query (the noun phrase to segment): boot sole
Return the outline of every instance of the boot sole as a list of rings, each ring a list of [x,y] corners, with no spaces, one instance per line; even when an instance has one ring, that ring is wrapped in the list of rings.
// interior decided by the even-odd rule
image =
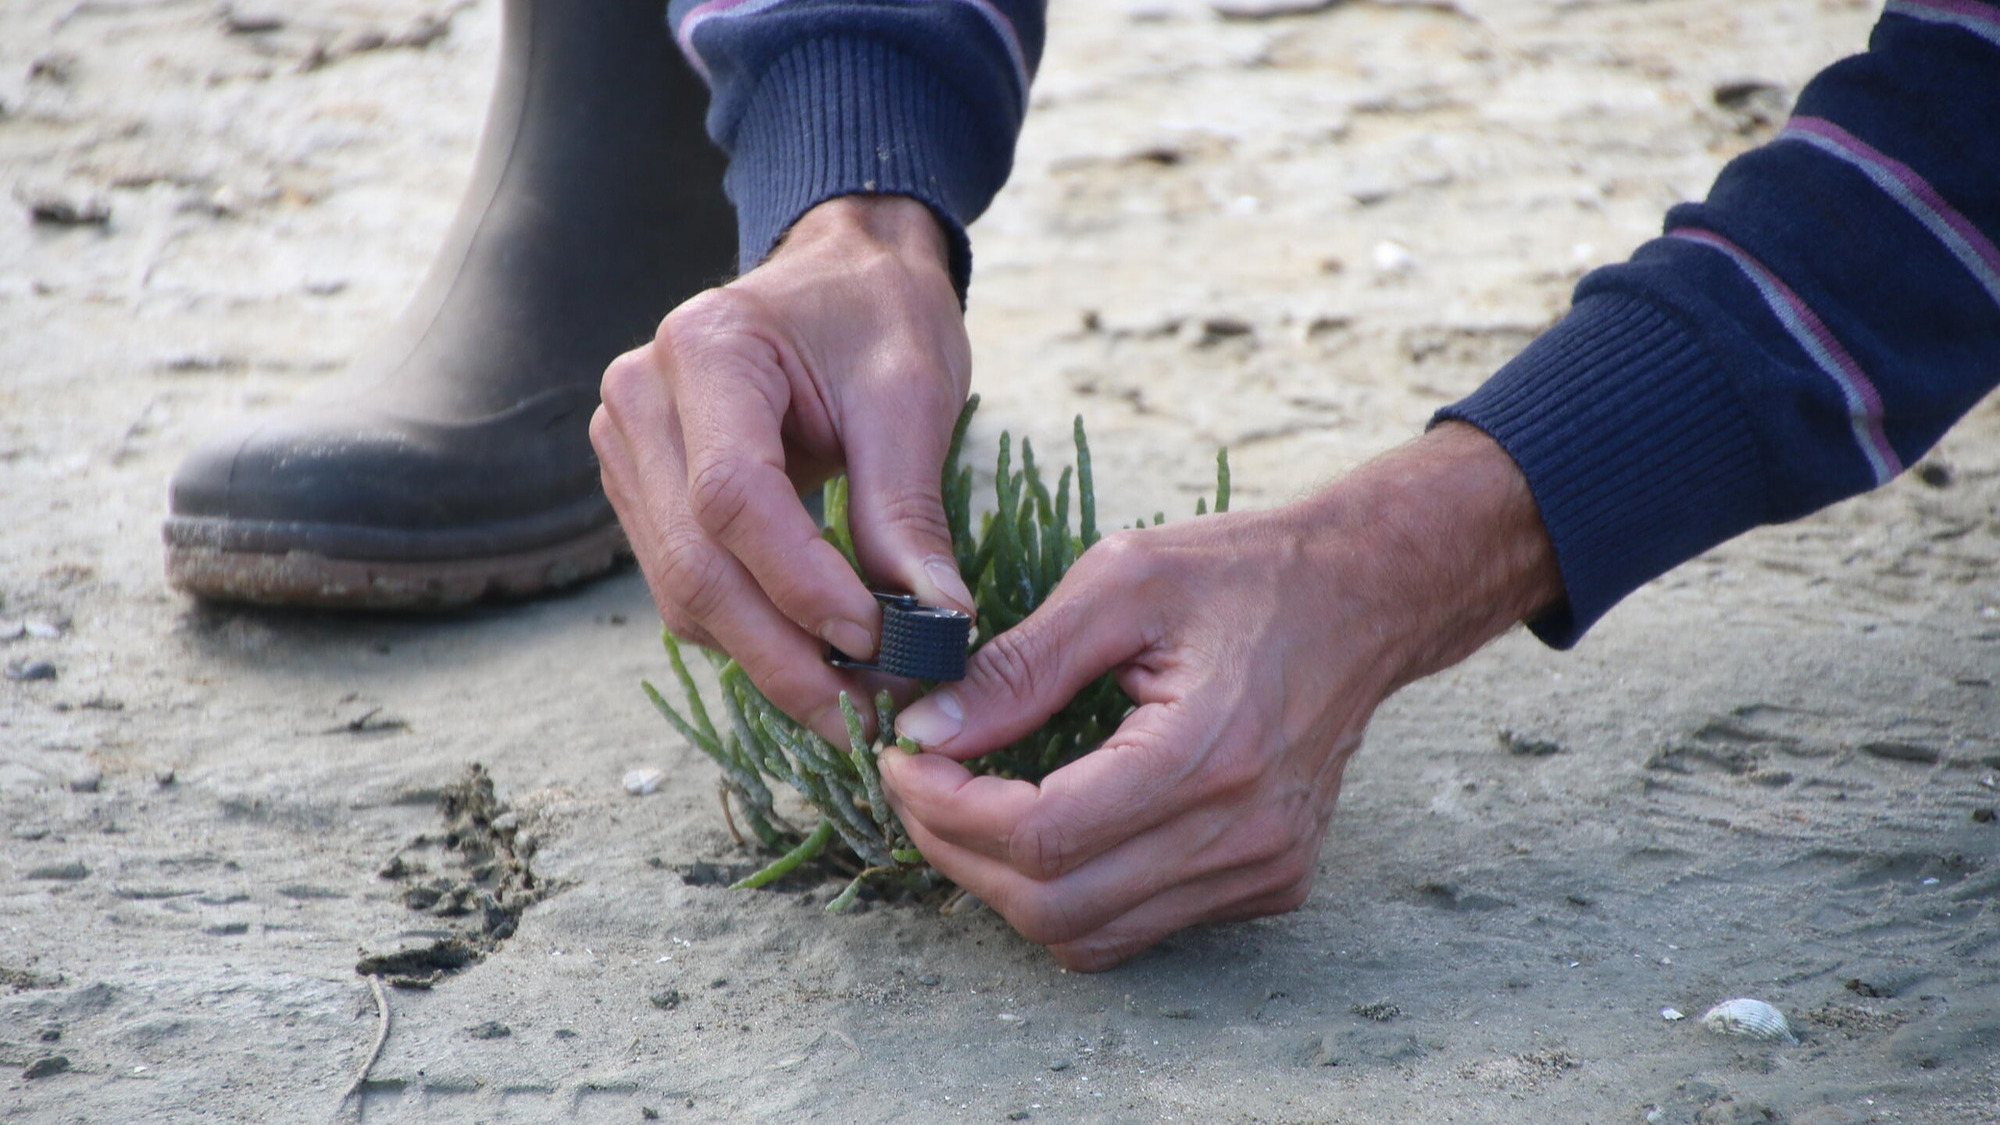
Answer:
[[[560,543],[520,552],[486,557],[420,561],[388,561],[336,558],[308,551],[256,552],[168,542],[166,553],[167,580],[174,588],[200,599],[271,606],[348,610],[423,612],[449,610],[481,602],[521,600],[599,577],[632,556],[621,527],[614,523]]]

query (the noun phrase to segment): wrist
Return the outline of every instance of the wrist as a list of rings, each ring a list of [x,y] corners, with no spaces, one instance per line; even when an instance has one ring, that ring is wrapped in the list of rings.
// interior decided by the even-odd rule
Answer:
[[[910,265],[936,269],[950,275],[950,243],[942,226],[927,204],[903,195],[857,194],[834,197],[811,208],[794,223],[772,256],[834,248],[888,252]]]
[[[1483,431],[1463,423],[1445,423],[1359,469],[1303,504],[1307,519],[1338,544],[1335,549],[1349,565],[1331,570],[1346,596],[1358,595],[1371,607],[1381,671],[1389,691],[1457,663],[1517,623],[1539,615],[1562,601],[1564,592],[1556,555],[1525,477],[1507,453]]]

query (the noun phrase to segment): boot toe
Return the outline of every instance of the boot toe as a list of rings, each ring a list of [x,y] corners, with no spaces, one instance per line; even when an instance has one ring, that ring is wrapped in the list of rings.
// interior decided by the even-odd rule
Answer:
[[[265,553],[308,551],[333,557],[396,560],[473,557],[530,550],[593,530],[613,520],[588,443],[587,420],[595,398],[576,391],[553,391],[484,420],[443,422],[394,417],[339,405],[299,408],[221,434],[190,453],[170,480],[168,543]]]

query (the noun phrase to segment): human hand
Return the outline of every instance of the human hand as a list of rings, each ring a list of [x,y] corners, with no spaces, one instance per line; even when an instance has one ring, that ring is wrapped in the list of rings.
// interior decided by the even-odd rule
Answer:
[[[844,468],[850,479],[850,524],[859,562],[872,581],[912,592],[922,601],[972,610],[971,596],[959,576],[941,501],[940,478],[951,432],[970,386],[970,353],[941,230],[923,204],[897,196],[849,196],[822,204],[800,219],[768,262],[726,285],[696,296],[666,317],[653,342],[612,362],[590,430],[606,488],[667,626],[681,636],[732,654],[771,701],[841,745],[846,737],[837,699],[841,690],[871,694],[823,661],[824,643],[862,660],[875,653],[879,606],[836,548],[824,540],[798,495]]]
[[[1345,767],[1378,703],[1405,684],[1451,664],[1562,595],[1552,550],[1521,473],[1496,443],[1476,429],[1451,422],[1365,467],[1311,499],[1273,511],[1230,514],[1113,535],[1084,553],[1042,608],[975,654],[964,682],[940,689],[902,713],[896,726],[929,752],[879,758],[891,800],[924,857],[1072,969],[1106,969],[1185,926],[1289,911],[1306,899]],[[1089,681],[1113,668],[1137,707],[1101,748],[1045,777],[1040,784],[971,774],[961,763],[1032,732]]]

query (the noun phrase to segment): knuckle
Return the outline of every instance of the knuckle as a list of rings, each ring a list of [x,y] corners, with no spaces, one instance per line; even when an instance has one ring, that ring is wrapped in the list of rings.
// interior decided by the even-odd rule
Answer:
[[[751,495],[748,466],[744,461],[730,456],[704,456],[690,467],[688,490],[690,507],[700,525],[719,540],[727,541],[750,507]]]
[[[1000,635],[981,648],[972,675],[981,691],[1021,700],[1035,699],[1042,679],[1039,669],[1044,661],[1040,645],[1017,629]]]
[[[601,463],[605,460],[605,453],[612,448],[617,436],[617,426],[611,415],[609,406],[601,405],[593,413],[589,425],[588,433],[593,449],[597,451]]]
[[[653,374],[647,351],[640,349],[621,354],[607,366],[600,382],[600,398],[606,408],[615,413],[627,410],[649,389]]]
[[[794,664],[765,651],[759,650],[736,654],[745,671],[766,697],[796,719],[801,718],[831,700],[831,695],[823,692],[822,687],[811,675]]]
[[[719,335],[731,334],[742,327],[751,313],[752,298],[741,290],[723,287],[709,289],[695,295],[674,309],[662,320],[655,337],[655,343],[669,354],[678,355],[705,344]]]
[[[728,582],[728,563],[717,550],[691,536],[670,537],[664,544],[659,562],[661,586],[673,605],[695,622],[712,620],[725,604]]]
[[[1151,579],[1157,567],[1157,552],[1152,537],[1137,529],[1124,529],[1104,537],[1086,554],[1096,556],[1096,565],[1132,583],[1142,583]]]
[[[929,543],[950,545],[950,527],[946,521],[942,501],[937,492],[912,485],[900,486],[890,485],[873,499],[871,506],[892,526],[917,535]]]
[[[1032,818],[1008,837],[1007,848],[1010,864],[1027,876],[1038,881],[1047,881],[1067,872],[1070,851],[1065,832],[1060,824]]]
[[[1237,861],[1274,867],[1291,863],[1291,854],[1296,850],[1297,840],[1287,825],[1270,820],[1260,820],[1239,834]]]

